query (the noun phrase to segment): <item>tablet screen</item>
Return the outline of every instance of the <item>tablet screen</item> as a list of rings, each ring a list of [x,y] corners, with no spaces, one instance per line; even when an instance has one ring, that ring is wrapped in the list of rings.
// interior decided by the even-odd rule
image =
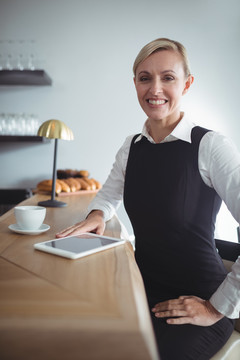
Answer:
[[[53,240],[49,242],[46,242],[45,245],[46,246],[53,248],[64,250],[75,253],[79,253],[87,251],[98,248],[103,246],[112,244],[116,242],[116,241],[109,239],[100,238],[100,237],[93,238],[87,235],[83,236],[76,236],[55,240]]]
[[[123,244],[125,240],[116,239],[98,235],[90,233],[87,233],[76,236],[71,236],[67,237],[34,244],[35,249],[43,251],[57,255],[67,257],[73,259],[85,256],[113,247]]]

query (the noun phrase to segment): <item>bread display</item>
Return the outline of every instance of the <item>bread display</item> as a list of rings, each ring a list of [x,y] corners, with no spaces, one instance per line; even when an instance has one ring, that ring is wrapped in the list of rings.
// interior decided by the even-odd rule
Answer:
[[[55,192],[57,195],[65,193],[72,193],[84,191],[95,191],[99,190],[102,186],[100,182],[92,178],[89,178],[89,172],[86,170],[74,170],[68,169],[66,170],[58,170],[57,173]],[[46,192],[51,193],[52,189],[52,180],[43,180],[37,184],[37,192]]]

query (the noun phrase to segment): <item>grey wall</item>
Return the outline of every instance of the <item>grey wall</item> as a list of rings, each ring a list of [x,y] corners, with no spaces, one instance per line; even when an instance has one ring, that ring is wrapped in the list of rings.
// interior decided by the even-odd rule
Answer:
[[[239,114],[238,107],[240,71],[239,63],[240,17],[240,4],[238,0],[200,0],[171,0],[167,1],[155,0],[129,0],[125,1],[95,0],[0,0],[0,39],[35,39],[38,56],[44,63],[45,68],[54,81],[52,87],[0,87],[0,112],[17,112],[36,113],[41,122],[53,118],[62,120],[73,130],[75,138],[73,142],[59,141],[58,168],[88,169],[92,176],[103,182],[106,178],[114,160],[115,154],[127,135],[141,131],[145,116],[138,105],[132,79],[132,64],[140,48],[148,42],[158,37],[169,37],[180,41],[187,47],[195,80],[190,92],[184,99],[183,108],[199,124],[225,133],[235,141],[239,148]],[[18,144],[0,144],[0,163],[1,167],[0,188],[8,187],[35,186],[38,181],[45,178],[51,178],[53,155],[53,144]],[[120,215],[125,219],[124,212],[120,209]]]

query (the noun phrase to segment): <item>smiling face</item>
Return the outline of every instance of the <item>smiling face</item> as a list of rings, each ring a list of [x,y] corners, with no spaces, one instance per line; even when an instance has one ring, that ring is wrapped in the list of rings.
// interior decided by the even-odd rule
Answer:
[[[177,51],[169,50],[162,50],[152,54],[139,64],[136,70],[136,75],[134,79],[139,102],[143,110],[151,121],[166,121],[167,124],[172,124],[180,119],[180,104],[181,98],[188,90],[193,81],[193,77],[190,75],[187,77],[184,71],[182,56]]]

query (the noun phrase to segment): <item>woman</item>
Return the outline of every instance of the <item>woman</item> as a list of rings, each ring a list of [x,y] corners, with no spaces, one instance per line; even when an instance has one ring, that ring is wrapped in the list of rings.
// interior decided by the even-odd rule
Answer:
[[[181,98],[188,92],[194,79],[190,71],[185,48],[178,42],[163,38],[153,41],[145,46],[138,55],[134,64],[134,81],[140,105],[148,117],[140,134],[128,137],[118,153],[112,171],[103,187],[89,207],[89,214],[86,220],[60,232],[56,237],[61,237],[93,230],[100,235],[104,232],[105,222],[110,219],[123,198],[125,207],[133,226],[136,242],[135,256],[143,278],[150,308],[159,351],[163,360],[188,359],[199,360],[210,359],[225,343],[233,331],[233,321],[224,317],[213,308],[208,300],[225,278],[226,272],[214,245],[214,229],[217,212],[223,199],[237,220],[239,215],[235,200],[240,197],[234,172],[239,172],[240,159],[227,139],[219,134],[196,126],[180,111]],[[193,296],[209,313],[210,320],[198,326],[191,324],[174,325],[174,316],[187,317],[186,304]]]

